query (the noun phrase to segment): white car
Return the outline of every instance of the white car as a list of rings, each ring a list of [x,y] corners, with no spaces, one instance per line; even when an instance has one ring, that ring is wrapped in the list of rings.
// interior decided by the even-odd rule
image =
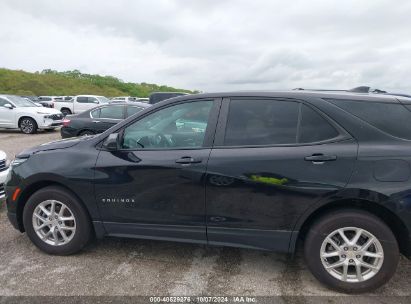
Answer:
[[[38,129],[53,130],[62,125],[63,116],[61,112],[55,109],[35,106],[34,104],[21,97],[13,95],[0,95],[0,128],[13,129],[20,128],[21,131],[26,134],[32,134],[36,133]]]
[[[95,107],[99,105],[107,104],[111,101],[109,99],[103,96],[91,95],[79,95],[74,97],[69,101],[61,101],[54,103],[54,107],[62,112],[64,116],[74,114],[78,114],[85,111]]]
[[[8,166],[6,154],[2,151],[0,149],[0,201],[4,198],[5,194],[5,188],[4,186],[5,182],[8,172]]]

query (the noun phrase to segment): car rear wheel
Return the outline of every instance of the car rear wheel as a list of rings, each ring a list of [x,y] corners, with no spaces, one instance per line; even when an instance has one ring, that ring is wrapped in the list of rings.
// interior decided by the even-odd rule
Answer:
[[[22,132],[26,134],[35,134],[37,131],[38,126],[35,120],[29,117],[25,117],[21,119],[19,123],[19,127]]]
[[[30,239],[38,248],[47,253],[58,255],[67,255],[75,253],[79,251],[89,242],[92,233],[92,229],[90,220],[85,209],[75,196],[61,187],[50,186],[42,189],[33,194],[27,202],[23,212],[23,221],[26,232]]]
[[[84,130],[83,132],[82,130],[79,134],[79,136],[87,136],[94,135],[95,133],[89,130]]]
[[[387,225],[376,216],[360,210],[344,210],[327,214],[314,223],[309,230],[305,242],[305,256],[309,269],[318,280],[329,287],[347,293],[358,293],[371,291],[385,284],[394,275],[399,259],[399,250],[396,238]]]

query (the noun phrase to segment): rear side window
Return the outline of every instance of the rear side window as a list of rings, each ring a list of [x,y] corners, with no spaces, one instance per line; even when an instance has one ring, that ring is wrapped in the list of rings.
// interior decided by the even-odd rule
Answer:
[[[115,119],[123,119],[123,111],[124,107],[122,106],[112,106],[110,107],[104,107],[100,109],[100,118]]]
[[[274,100],[267,100],[231,99],[227,123],[224,144],[230,146],[245,145],[261,145],[284,144],[295,144],[297,140],[297,129],[299,113],[299,103],[295,102],[280,101]]]
[[[302,104],[301,107],[301,117],[298,142],[301,143],[307,143],[318,142],[331,139],[337,137],[339,134],[337,130],[324,118],[318,113],[306,105]]]
[[[127,117],[128,117],[143,110],[145,108],[133,106],[128,106],[127,109]]]
[[[344,100],[326,99],[330,102],[361,119],[384,132],[396,137],[404,139],[411,140],[411,111],[401,104],[399,103],[386,103],[362,101]]]
[[[311,143],[321,142],[335,138],[339,136],[339,132],[319,113],[307,106],[297,101],[266,100],[256,99],[231,99],[230,104],[225,135],[224,145],[229,146],[244,146]]]

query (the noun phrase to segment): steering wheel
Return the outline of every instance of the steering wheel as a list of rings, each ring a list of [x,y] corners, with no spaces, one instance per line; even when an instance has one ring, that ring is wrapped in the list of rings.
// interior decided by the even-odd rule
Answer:
[[[156,147],[166,147],[170,146],[170,142],[169,141],[162,133],[158,133],[151,137],[150,138],[150,144]]]

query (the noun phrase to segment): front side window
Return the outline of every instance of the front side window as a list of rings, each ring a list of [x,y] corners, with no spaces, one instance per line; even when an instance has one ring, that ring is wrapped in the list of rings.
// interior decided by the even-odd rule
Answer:
[[[77,97],[77,102],[80,103],[88,103],[88,98],[86,97]]]
[[[249,99],[231,99],[227,122],[224,144],[228,146],[234,146],[288,144],[295,144],[297,139],[297,129],[299,113],[299,103],[293,102],[273,100]]]
[[[123,113],[124,107],[122,106],[113,106],[109,107],[104,107],[100,109],[100,114],[99,118],[116,119],[123,119]]]
[[[3,107],[7,104],[10,104],[10,102],[4,99],[0,98],[0,106]]]
[[[199,101],[180,104],[161,109],[135,122],[124,130],[122,144],[122,148],[127,149],[169,149],[192,148],[197,148],[202,147],[204,140],[213,101]]]
[[[93,97],[88,97],[87,99],[89,100],[86,102],[91,103],[98,103],[98,102],[97,98]]]

